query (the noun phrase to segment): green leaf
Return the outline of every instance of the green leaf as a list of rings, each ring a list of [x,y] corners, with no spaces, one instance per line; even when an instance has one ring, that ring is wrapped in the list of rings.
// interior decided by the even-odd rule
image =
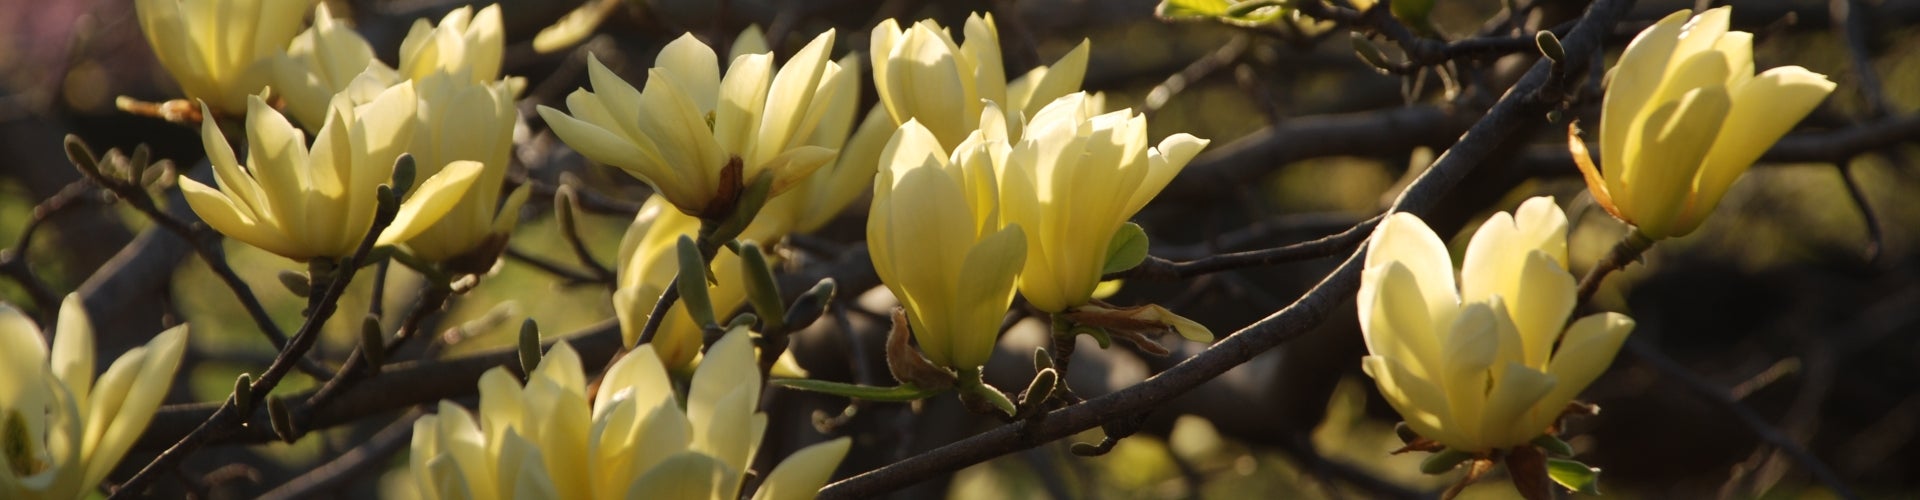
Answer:
[[[1421,464],[1421,471],[1426,474],[1433,475],[1444,474],[1454,469],[1461,463],[1474,458],[1472,454],[1456,450],[1452,448],[1447,448],[1426,457]]]
[[[882,387],[843,383],[810,379],[771,379],[772,384],[788,388],[836,395],[856,399],[887,402],[909,402],[927,398],[938,394],[943,391],[925,389],[909,384],[890,387]]]
[[[1163,0],[1156,8],[1155,12],[1158,17],[1168,20],[1192,20],[1219,17],[1226,13],[1231,4],[1228,0]]]
[[[1156,8],[1156,16],[1168,20],[1196,20],[1213,19],[1229,24],[1245,26],[1255,26],[1272,23],[1281,20],[1291,9],[1287,7],[1288,2],[1283,0],[1245,0],[1239,1],[1217,0],[1163,0]]]
[[[1531,444],[1542,449],[1546,450],[1549,454],[1557,456],[1570,456],[1574,453],[1571,445],[1560,439],[1550,434],[1544,434],[1531,441]]]
[[[1597,496],[1601,494],[1597,486],[1601,469],[1590,467],[1583,463],[1574,460],[1566,459],[1548,458],[1547,463],[1549,477],[1555,482],[1568,489],[1582,494]]]
[[[1141,227],[1131,222],[1125,222],[1109,242],[1106,254],[1106,259],[1102,274],[1107,274],[1126,270],[1137,266],[1147,258],[1149,240]]]

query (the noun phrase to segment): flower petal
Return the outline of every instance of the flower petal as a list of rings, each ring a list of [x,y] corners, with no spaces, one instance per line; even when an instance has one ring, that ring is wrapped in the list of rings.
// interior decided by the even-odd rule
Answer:
[[[842,437],[808,446],[797,451],[778,464],[754,493],[753,500],[803,500],[813,498],[821,487],[828,481],[850,448],[851,438]]]
[[[378,244],[389,245],[406,241],[428,228],[445,215],[467,194],[468,189],[483,171],[484,166],[478,162],[462,160],[450,163],[439,173],[425,180],[401,205],[392,224],[380,234]]]

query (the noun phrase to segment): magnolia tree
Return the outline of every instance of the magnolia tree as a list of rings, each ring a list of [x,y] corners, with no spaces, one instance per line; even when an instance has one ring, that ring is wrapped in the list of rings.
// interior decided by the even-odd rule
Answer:
[[[1425,2],[1165,0],[1154,22],[1226,40],[1138,96],[1116,76],[1134,45],[1100,36],[1036,46],[1034,20],[1016,9],[884,8],[880,16],[828,16],[828,5],[688,15],[619,0],[589,0],[568,14],[512,4],[460,6],[395,29],[370,4],[263,0],[135,0],[137,27],[178,93],[152,103],[122,96],[119,110],[196,133],[205,162],[172,164],[141,148],[100,152],[70,134],[65,151],[83,178],[36,209],[20,245],[0,258],[23,300],[0,308],[0,497],[57,498],[256,494],[285,498],[354,490],[428,498],[850,498],[938,493],[957,470],[1033,448],[1065,450],[1085,462],[1205,418],[1225,437],[1277,443],[1324,484],[1384,497],[1498,488],[1531,499],[1600,492],[1609,443],[1588,388],[1606,377],[1623,349],[1727,411],[1828,493],[1851,496],[1850,479],[1740,402],[1739,393],[1693,374],[1648,343],[1633,311],[1692,306],[1631,301],[1605,278],[1706,226],[1749,168],[1765,158],[1839,162],[1920,138],[1920,128],[1876,100],[1869,115],[1794,137],[1838,85],[1778,50],[1757,59],[1756,39],[1786,20],[1741,15],[1745,5],[1679,11],[1625,1],[1488,3],[1482,15]],[[123,203],[153,234],[121,252],[190,255],[220,285],[201,291],[220,313],[122,325],[143,342],[97,375],[93,321],[118,305],[88,303],[88,286],[60,301],[27,241],[42,219],[87,200]],[[1338,66],[1366,70],[1348,81],[1399,82],[1401,102],[1342,117],[1293,117],[1243,137],[1209,137],[1209,118],[1250,114],[1181,102],[1181,92],[1230,66],[1249,99],[1278,107],[1260,59],[1349,51]],[[1404,179],[1371,202],[1304,222],[1211,213],[1269,170],[1310,157],[1412,155]],[[1286,409],[1271,371],[1282,353],[1328,382],[1350,373],[1393,431],[1367,431],[1329,413],[1327,382],[1309,413]],[[1305,430],[1322,421],[1399,440],[1347,440],[1337,460],[1301,430],[1242,435],[1247,421]],[[313,444],[288,470],[232,479],[258,456],[233,444]],[[186,366],[237,365],[233,385],[186,392]],[[1304,272],[1291,296],[1248,291],[1250,270]],[[1867,37],[1866,2],[1834,2],[1839,39]],[[1067,485],[1046,468],[1034,472],[1053,495],[1096,496],[1120,486]],[[223,344],[263,340],[272,356],[234,359]],[[1204,299],[1261,294],[1232,315]],[[1175,454],[1196,495],[1209,473]],[[1315,329],[1338,338],[1275,350]],[[1875,55],[1862,41],[1847,46],[1860,65]]]

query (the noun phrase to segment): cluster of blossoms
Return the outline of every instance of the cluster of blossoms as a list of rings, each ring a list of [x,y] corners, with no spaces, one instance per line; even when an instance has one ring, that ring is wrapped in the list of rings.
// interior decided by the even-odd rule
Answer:
[[[513,128],[519,117],[513,102],[524,83],[518,78],[499,78],[504,39],[498,6],[456,9],[435,25],[418,20],[402,43],[398,70],[375,59],[368,43],[332,15],[324,3],[229,0],[142,0],[136,3],[143,27],[161,62],[175,75],[188,97],[201,100],[203,140],[216,173],[218,189],[182,176],[182,189],[195,212],[222,234],[295,260],[338,259],[352,255],[374,224],[379,186],[395,185],[404,196],[394,220],[377,236],[379,245],[405,245],[415,256],[460,271],[484,270],[503,247],[527,194],[524,186],[502,199]],[[243,167],[215,121],[221,116],[244,116],[247,154]],[[404,154],[411,155],[413,168],[396,176],[396,162]],[[312,4],[313,26],[295,32]]]
[[[1144,254],[1144,232],[1128,222],[1210,142],[1180,132],[1151,145],[1145,116],[1080,90],[1089,50],[1084,42],[1053,64],[1007,79],[993,18],[974,14],[956,38],[938,23],[882,21],[870,34],[869,54],[833,59],[836,31],[820,33],[780,65],[757,28],[741,34],[725,58],[689,33],[663,46],[638,90],[594,57],[587,62],[590,85],[537,112],[558,137],[587,158],[627,172],[654,190],[621,242],[613,303],[628,350],[592,387],[573,348],[560,342],[523,381],[503,367],[482,376],[477,413],[448,402],[414,426],[412,481],[428,498],[739,497],[768,422],[758,407],[766,365],[775,377],[802,376],[797,364],[758,361],[752,322],[718,322],[713,315],[759,304],[748,284],[768,263],[724,250],[817,230],[872,189],[865,233],[874,269],[902,306],[894,327],[900,347],[909,332],[919,349],[888,353],[904,388],[1003,395],[980,381],[1015,293],[1053,317],[1057,335],[1174,332],[1199,343],[1213,340],[1207,328],[1156,305],[1114,306],[1097,299],[1103,276],[1135,265]],[[376,59],[372,47],[322,3],[245,0],[136,0],[140,22],[159,58],[197,105],[216,187],[181,177],[186,201],[210,227],[234,239],[317,268],[379,245],[456,275],[484,273],[502,252],[530,190],[505,181],[523,80],[501,75],[504,38],[499,6],[458,9],[436,23],[418,20],[401,43],[397,68]],[[1437,448],[1486,457],[1554,435],[1565,407],[1608,366],[1634,324],[1627,316],[1606,312],[1568,321],[1578,305],[1567,259],[1567,216],[1547,197],[1493,216],[1473,235],[1458,273],[1442,239],[1410,213],[1386,216],[1370,240],[1357,304],[1369,354],[1361,364],[1412,429]],[[1825,77],[1794,66],[1753,74],[1751,34],[1728,30],[1728,8],[1669,16],[1633,40],[1610,77],[1600,132],[1602,174],[1576,139],[1574,150],[1596,200],[1647,240],[1685,235],[1699,225],[1736,177],[1834,88]],[[90,330],[70,298],[49,356],[36,328],[14,309],[0,307],[0,410],[0,493],[21,497],[75,497],[100,481],[151,417],[183,349],[184,329],[170,330],[120,360],[93,387]],[[845,437],[802,449],[763,478],[753,498],[807,497],[826,481],[851,444]],[[608,11],[603,9],[535,42],[544,49],[583,37]],[[880,105],[861,114],[862,60],[868,60]],[[220,124],[221,118],[244,122],[244,164]],[[669,290],[697,294],[650,318]],[[687,268],[685,241],[693,241],[703,269]]]
[[[677,395],[666,369],[649,345],[642,345],[612,364],[591,396],[578,356],[565,342],[555,345],[523,384],[503,366],[490,370],[479,380],[480,405],[475,416],[452,402],[441,402],[439,413],[416,420],[410,462],[419,491],[428,499],[560,498],[595,499],[651,497],[674,498],[737,498],[767,425],[767,415],[754,411],[762,389],[748,332],[741,328],[726,334],[708,350],[684,396]],[[826,481],[850,446],[850,438],[840,438],[798,450],[765,476],[752,498],[758,500],[808,498]]]
[[[956,45],[945,29],[927,20],[902,31],[892,20],[881,23],[872,33],[874,77],[882,104],[899,128],[881,153],[868,225],[868,243],[877,272],[901,302],[921,350],[932,364],[956,371],[962,384],[974,384],[993,349],[999,325],[1015,290],[1042,311],[1096,324],[1087,314],[1110,318],[1098,323],[1173,329],[1195,341],[1211,341],[1210,331],[1153,305],[1120,311],[1091,303],[1103,273],[1111,271],[1110,249],[1128,219],[1154,197],[1208,142],[1186,134],[1175,134],[1150,148],[1145,117],[1129,110],[1104,112],[1104,98],[1077,91],[1085,68],[1087,44],[1083,43],[1052,66],[1037,68],[1010,82],[1004,78],[993,19],[977,15],[967,19],[965,43]],[[949,385],[937,372],[931,379],[902,381],[923,386]]]

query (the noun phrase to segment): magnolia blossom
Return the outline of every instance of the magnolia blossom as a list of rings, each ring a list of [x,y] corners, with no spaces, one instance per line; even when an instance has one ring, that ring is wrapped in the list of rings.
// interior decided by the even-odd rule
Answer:
[[[1370,240],[1357,303],[1364,339],[1371,354],[1363,359],[1363,369],[1376,380],[1382,394],[1418,434],[1462,452],[1481,452],[1524,444],[1547,432],[1573,398],[1605,370],[1632,328],[1632,319],[1617,313],[1594,314],[1565,325],[1575,305],[1575,282],[1567,269],[1566,216],[1550,197],[1536,197],[1525,202],[1514,214],[1496,213],[1481,226],[1469,243],[1457,281],[1446,245],[1419,217],[1397,212],[1380,223]]]
[[[160,62],[174,77],[189,98],[201,100],[214,111],[235,116],[246,109],[248,96],[258,93],[267,86],[272,74],[273,57],[286,50],[289,42],[299,30],[311,0],[135,0],[135,6],[142,30]]]
[[[964,371],[985,364],[998,336],[998,327],[1012,299],[1015,278],[1025,257],[1026,239],[1019,224],[1000,225],[994,168],[981,134],[975,132],[949,156],[932,132],[913,119],[898,129],[882,151],[867,228],[867,242],[876,272],[902,305],[921,350],[935,364]]]
[[[310,150],[304,133],[257,96],[250,99],[246,125],[248,156],[244,169],[212,119],[202,122],[202,139],[220,189],[180,176],[180,186],[191,208],[212,228],[232,238],[294,260],[351,256],[373,225],[379,186],[390,182],[396,160],[411,141],[415,119],[415,96],[410,82],[387,89],[369,103],[354,107],[345,96],[337,96]],[[451,210],[482,171],[481,163],[457,160],[413,187],[410,196],[399,206],[396,218],[379,236],[379,244],[394,244],[418,234]]]
[[[471,256],[467,271],[482,271],[491,266],[518,220],[518,211],[529,195],[528,186],[524,184],[512,191],[503,204],[500,196],[510,161],[513,130],[520,115],[514,101],[515,91],[507,80],[478,83],[444,73],[433,73],[420,79],[415,131],[409,152],[415,157],[419,176],[438,175],[445,167],[462,161],[477,162],[483,167],[456,204],[440,220],[404,242],[415,255],[432,262],[447,262]]]
[[[186,344],[187,328],[183,325],[163,331],[146,344],[124,353],[95,381],[93,330],[77,295],[69,295],[62,304],[51,347],[43,341],[42,330],[18,310],[0,302],[0,497],[15,499],[75,499],[91,497],[145,429],[171,386]]]
[[[1016,138],[1000,125],[1010,121],[989,106],[981,128],[1001,169],[1000,200],[1006,222],[1027,228],[1026,262],[1020,277],[1020,294],[1041,310],[1058,313],[1089,302],[1101,278],[1111,241],[1126,221],[1156,195],[1209,141],[1183,133],[1166,138],[1156,147],[1149,147],[1146,118],[1129,110],[1100,114],[1084,93],[1076,92],[1057,99],[1033,115],[1022,136]]]
[[[1690,18],[1687,11],[1677,11],[1637,35],[1610,72],[1600,131],[1601,169],[1596,169],[1581,145],[1576,144],[1576,159],[1595,198],[1615,216],[1635,225],[1651,239],[1688,235],[1711,213],[1733,182],[1836,87],[1825,76],[1797,66],[1783,66],[1754,75],[1751,33],[1728,30],[1731,6],[1712,9]]]
[[[480,378],[478,414],[472,414],[450,401],[441,401],[438,415],[423,417],[415,423],[410,464],[417,490],[427,499],[565,498],[580,499],[659,498],[738,498],[743,479],[758,452],[768,416],[755,411],[762,390],[749,333],[741,327],[727,334],[710,349],[685,396],[679,395],[651,345],[641,345],[611,366],[591,397],[578,355],[564,342],[554,345],[523,385],[504,367],[495,367]],[[802,448],[775,467],[752,497],[756,499],[808,499],[826,482],[851,445],[846,437]]]
[[[501,54],[504,50],[503,27],[496,5],[483,9],[476,16],[468,6],[449,13],[436,28],[423,19],[418,19],[402,44],[400,63],[404,73],[375,58],[370,45],[341,19],[333,19],[324,2],[315,6],[313,26],[295,37],[285,53],[275,58],[273,69],[274,88],[283,98],[290,116],[311,131],[320,125],[335,94],[346,93],[354,104],[366,103],[384,89],[405,80],[420,84],[431,75],[445,75],[459,82],[491,86],[496,79],[506,85],[509,95],[518,96],[525,83],[520,77],[500,79]]]
[[[484,83],[499,78],[504,49],[504,31],[499,4],[493,4],[474,12],[470,5],[448,12],[436,26],[423,19],[416,19],[401,45],[399,74],[408,79],[417,80],[435,72],[446,73],[466,78],[473,82]]]
[[[971,14],[964,25],[965,43],[956,44],[947,29],[928,19],[903,29],[891,18],[873,28],[870,40],[875,85],[880,101],[898,125],[915,119],[932,131],[943,147],[954,148],[979,126],[985,102],[994,102],[1014,115],[1031,116],[1056,98],[1079,90],[1086,70],[1089,45],[1084,41],[1051,66],[1040,66],[1009,82],[1006,78],[997,31],[991,15]]]
[[[849,56],[838,61],[842,69],[827,85],[839,87],[814,133],[806,144],[840,150],[834,161],[821,167],[789,192],[769,201],[754,224],[764,221],[784,227],[784,232],[807,233],[823,227],[855,200],[870,190],[879,161],[879,154],[896,127],[883,108],[873,107],[855,129],[853,121],[860,98],[859,57]]]
[[[312,26],[294,37],[284,53],[275,56],[272,67],[274,91],[284,99],[287,113],[309,130],[316,129],[323,123],[334,94],[346,91],[357,81],[362,82],[361,87],[350,92],[368,99],[400,80],[399,75],[376,58],[371,46],[342,19],[334,19],[326,2],[315,4]],[[374,75],[372,79],[359,79],[363,73]]]
[[[729,215],[744,186],[771,175],[770,197],[795,188],[805,176],[834,158],[835,149],[807,144],[833,99],[835,74],[843,70],[826,56],[835,38],[832,29],[812,40],[776,72],[771,52],[736,56],[722,79],[714,50],[688,34],[663,47],[642,91],[637,91],[595,59],[589,62],[589,76],[595,91],[578,90],[568,97],[569,114],[542,105],[538,110],[559,137],[590,159],[621,168],[652,186],[682,212],[699,217],[714,218]]]

